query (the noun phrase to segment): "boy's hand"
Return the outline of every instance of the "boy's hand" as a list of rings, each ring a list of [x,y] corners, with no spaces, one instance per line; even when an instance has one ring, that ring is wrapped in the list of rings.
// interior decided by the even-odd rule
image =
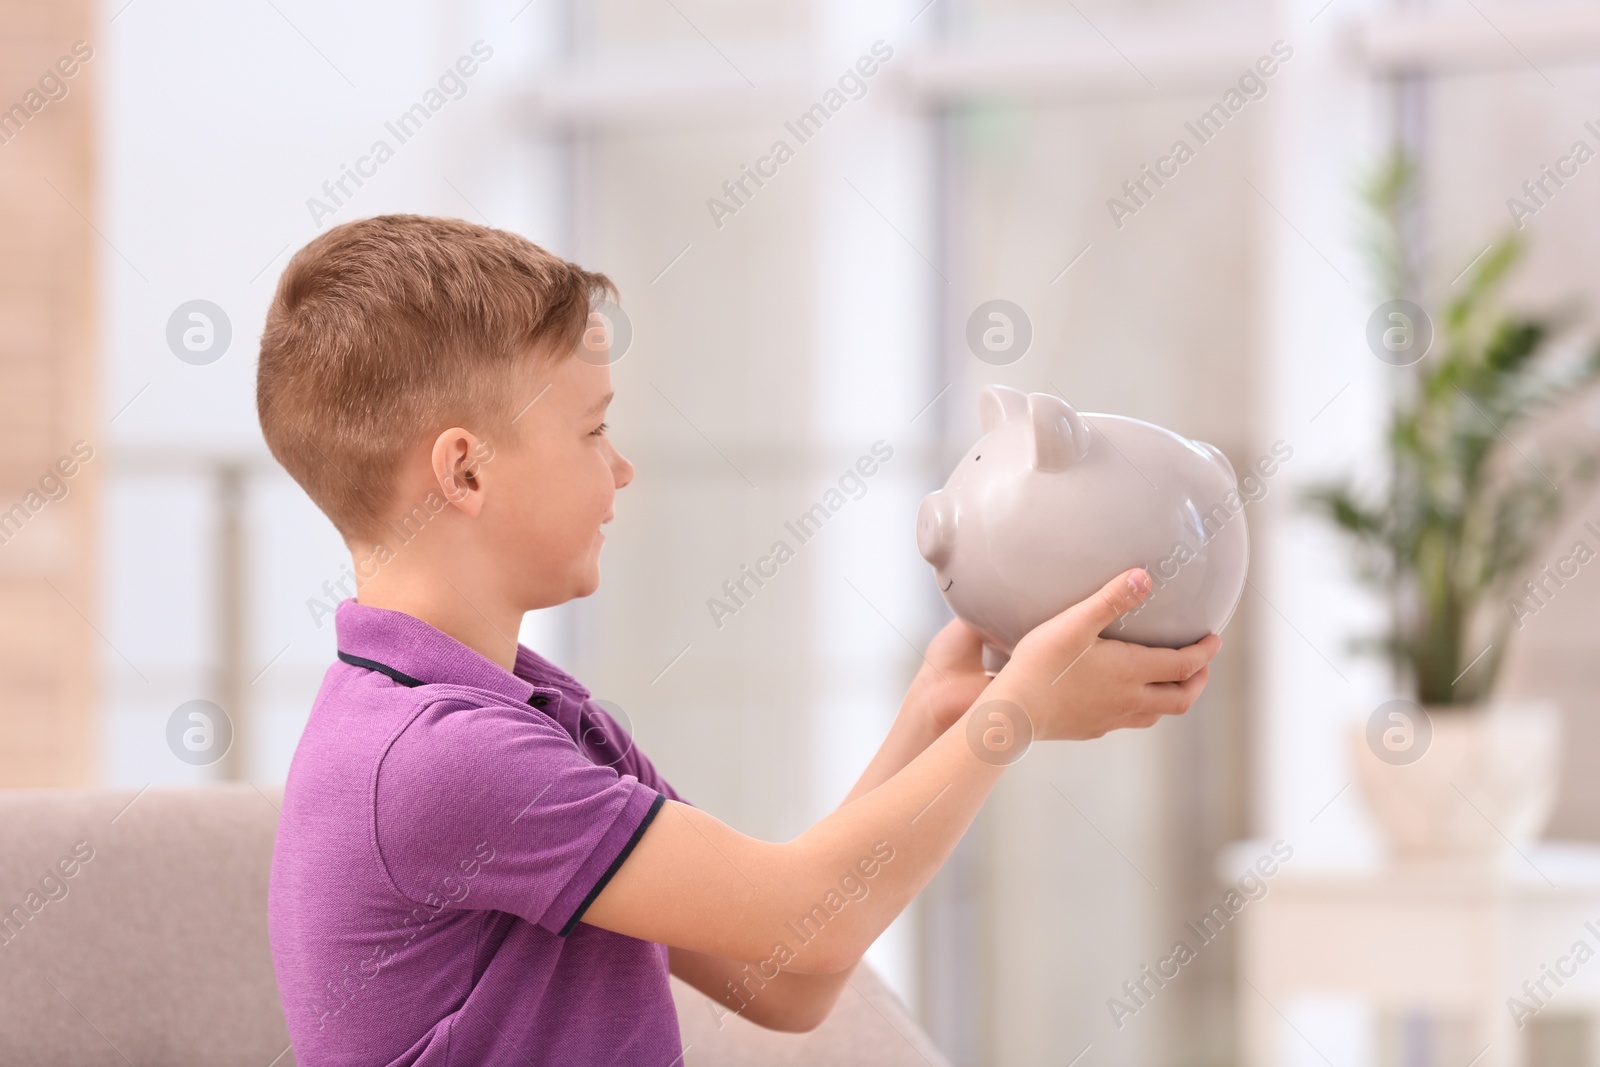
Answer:
[[[959,617],[949,621],[932,640],[910,688],[912,698],[930,719],[936,735],[949,728],[973,705],[991,681],[982,664],[982,637]]]
[[[797,837],[781,845],[750,838],[695,807],[667,800],[625,861],[583,914],[584,922],[628,936],[732,960],[808,975],[846,973],[943,864],[1003,773],[1005,763],[975,757],[968,733],[958,724],[935,737],[896,772],[850,800]],[[1120,726],[1151,724],[1162,714],[1185,711],[1205,684],[1208,662],[1221,642],[1214,634],[1183,650],[1155,649],[1100,638],[1097,634],[1148,595],[1148,576],[1139,571],[1121,574],[1101,592],[1038,626],[1020,641],[1010,661],[976,700],[1009,699],[1030,714],[1038,738],[1091,738]],[[936,639],[938,664],[951,688],[929,690],[940,707],[962,704],[957,688],[978,681],[977,644],[955,624]],[[1128,587],[1128,575],[1144,577],[1143,588]],[[829,906],[844,893],[848,906]]]
[[[1121,727],[1149,727],[1163,715],[1184,713],[1195,701],[1209,678],[1208,664],[1222,642],[1214,633],[1183,649],[1152,648],[1098,636],[1101,631],[1141,603],[1151,590],[1149,575],[1137,567],[1118,576],[1093,595],[1034,628],[1019,641],[1010,660],[993,681],[984,699],[1006,700],[1018,705],[1030,717],[1034,739],[1091,739]]]

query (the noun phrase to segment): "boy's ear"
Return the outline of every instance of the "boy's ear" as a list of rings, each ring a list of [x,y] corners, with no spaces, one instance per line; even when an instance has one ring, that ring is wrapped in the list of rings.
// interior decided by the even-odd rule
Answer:
[[[484,480],[481,469],[484,455],[492,455],[487,441],[460,427],[452,427],[439,434],[434,443],[431,458],[434,476],[447,501],[471,517],[476,517],[481,511],[484,495]]]

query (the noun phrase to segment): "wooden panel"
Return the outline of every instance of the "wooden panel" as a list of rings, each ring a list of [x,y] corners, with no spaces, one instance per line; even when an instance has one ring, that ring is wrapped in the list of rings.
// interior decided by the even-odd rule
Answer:
[[[89,222],[95,212],[93,119],[98,50],[89,5],[81,0],[0,0],[0,119],[22,106],[27,120],[0,127],[0,517],[15,516],[0,526],[0,787],[88,785],[96,772],[93,714],[99,639],[90,621],[96,617],[93,550],[98,462],[81,463],[64,486],[49,475],[79,440],[102,453],[96,419],[94,357],[95,265],[103,247]],[[73,76],[54,81],[47,77],[80,41],[79,58],[62,64]]]

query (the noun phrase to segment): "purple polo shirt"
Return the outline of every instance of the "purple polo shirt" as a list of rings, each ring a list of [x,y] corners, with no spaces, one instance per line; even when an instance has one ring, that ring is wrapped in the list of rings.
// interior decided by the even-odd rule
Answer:
[[[576,679],[522,645],[511,673],[417,618],[349,600],[335,613],[339,658],[325,677],[289,770],[271,870],[268,923],[277,982],[296,1058],[301,1067],[332,1065],[671,1065],[681,1062],[682,1046],[669,984],[667,947],[582,923],[583,912],[628,855],[666,799],[682,800]]]

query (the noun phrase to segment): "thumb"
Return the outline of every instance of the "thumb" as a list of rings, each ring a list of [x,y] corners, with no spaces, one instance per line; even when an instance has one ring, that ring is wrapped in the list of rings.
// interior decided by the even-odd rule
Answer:
[[[1068,610],[1076,622],[1091,634],[1097,634],[1120,617],[1138,607],[1149,595],[1152,585],[1150,577],[1143,568],[1134,568],[1120,574],[1108,582],[1099,590]]]

